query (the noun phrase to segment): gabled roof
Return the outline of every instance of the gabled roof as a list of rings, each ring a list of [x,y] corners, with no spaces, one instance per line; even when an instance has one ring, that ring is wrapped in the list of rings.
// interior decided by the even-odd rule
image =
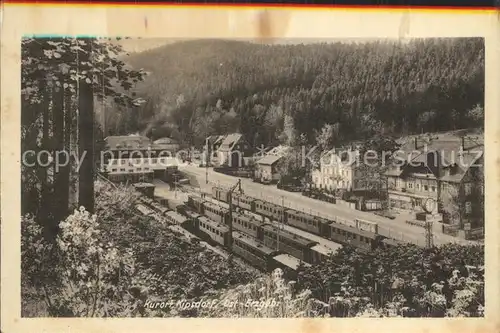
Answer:
[[[165,137],[166,138],[161,138],[157,140],[156,140],[152,143],[156,145],[162,145],[175,144],[179,143],[177,141],[171,138]]]
[[[227,226],[212,220],[209,218],[205,216],[201,216],[197,219],[199,219],[199,221],[209,225],[214,228],[218,230],[218,231],[225,232],[229,231],[229,229]]]
[[[275,155],[284,156],[291,148],[291,147],[283,145],[280,145],[269,149],[266,154],[269,155]]]
[[[224,140],[226,136],[224,135],[220,135],[216,136],[216,137],[214,141],[214,144],[221,143],[222,143],[223,139]]]
[[[412,157],[411,161],[426,164],[430,158],[431,165],[428,165],[430,169],[436,171],[437,165],[433,165],[435,160],[433,156],[427,156],[436,152],[440,167],[439,173],[442,181],[459,182],[463,179],[469,168],[484,154],[484,136],[480,133],[472,138],[468,137],[462,138],[449,133],[444,134],[423,136],[414,136],[399,139],[401,146],[398,150],[403,151],[405,155],[398,154],[398,156],[406,159],[410,156]],[[402,169],[399,170],[390,168],[386,174],[398,176],[401,175]],[[443,175],[444,171],[452,166],[451,175]],[[462,143],[465,147],[465,151],[462,151]],[[417,140],[415,148],[415,139]],[[404,168],[409,165],[405,164]]]
[[[108,149],[127,148],[134,148],[147,147],[152,143],[150,139],[144,136],[136,135],[131,135],[127,136],[109,136],[104,139],[106,145]]]
[[[234,133],[232,134],[228,134],[224,139],[219,149],[221,151],[231,151],[236,143],[242,138],[242,134],[238,133]]]
[[[337,163],[342,163],[346,165],[350,165],[356,162],[357,153],[356,151],[342,150],[338,151],[334,149],[325,152],[321,155],[320,159],[320,163],[323,164],[327,164],[334,165]],[[348,164],[347,161],[351,161]],[[340,153],[340,156],[337,154]]]
[[[212,145],[219,142],[223,140],[225,136],[223,135],[211,135],[207,137],[206,140],[208,140],[208,144]],[[205,142],[206,144],[206,141]]]
[[[284,253],[285,254],[280,254],[274,257],[273,259],[282,264],[294,270],[296,270],[299,266],[301,262],[302,261],[288,254]],[[310,264],[303,262],[302,262],[305,267],[307,267],[311,266]]]
[[[272,165],[279,161],[282,157],[283,156],[275,155],[267,155],[257,161],[257,164],[266,165]]]
[[[483,157],[484,152],[481,152],[481,154],[472,153],[468,152],[464,152],[462,155],[461,160],[455,168],[456,172],[455,173],[451,173],[448,175],[441,176],[441,180],[444,181],[460,183],[470,168],[474,164]]]
[[[233,231],[233,237],[234,239],[242,242],[256,250],[257,250],[267,255],[274,253],[277,250],[272,249],[256,240],[255,239],[255,238],[250,237],[243,233],[237,231]]]

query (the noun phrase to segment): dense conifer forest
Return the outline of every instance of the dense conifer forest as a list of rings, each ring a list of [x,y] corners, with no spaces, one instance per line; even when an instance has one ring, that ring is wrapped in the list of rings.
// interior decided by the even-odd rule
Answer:
[[[131,55],[124,60],[134,68],[144,68],[150,75],[136,87],[137,96],[143,97],[147,102],[137,109],[123,108],[107,115],[107,134],[140,131],[152,137],[170,136],[185,142],[199,144],[209,134],[242,131],[254,145],[293,142],[302,133],[311,145],[325,124],[333,127],[336,140],[345,141],[369,138],[377,133],[401,135],[433,131],[443,131],[482,125],[484,114],[484,41],[480,38],[418,39],[407,41],[338,42],[315,44],[288,44],[276,45],[224,40],[199,40],[183,41]]]

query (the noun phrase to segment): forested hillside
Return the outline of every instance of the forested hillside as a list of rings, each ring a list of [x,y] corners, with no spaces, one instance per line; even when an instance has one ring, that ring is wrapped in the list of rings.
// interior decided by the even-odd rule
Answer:
[[[242,131],[254,145],[293,141],[298,135],[304,133],[309,143],[314,143],[318,131],[326,124],[333,125],[335,140],[363,139],[380,132],[397,135],[434,131],[441,131],[483,125],[484,68],[484,42],[480,38],[414,40],[407,43],[388,41],[355,43],[265,45],[239,41],[213,40],[183,41],[130,56],[125,60],[135,68],[143,68],[151,74],[137,88],[137,95],[148,101],[137,110],[123,110],[108,121],[108,132],[128,132],[140,130],[151,137],[168,136],[199,144],[207,134]]]

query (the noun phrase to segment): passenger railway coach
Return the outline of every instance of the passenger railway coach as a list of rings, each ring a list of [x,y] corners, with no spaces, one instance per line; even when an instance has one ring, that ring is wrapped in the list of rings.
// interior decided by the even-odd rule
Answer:
[[[193,209],[197,212],[201,214],[203,214],[203,203],[207,201],[206,200],[199,196],[195,195],[188,195],[188,197],[187,206]]]
[[[285,212],[285,223],[298,228],[312,233],[318,235],[325,237],[329,237],[329,225],[333,222],[326,219],[309,214],[291,209],[287,209]]]
[[[288,254],[272,248],[242,233],[235,231],[233,234],[233,251],[246,261],[259,268],[265,271],[270,272],[277,268],[283,269],[285,277],[292,279],[296,279],[296,270],[301,264],[305,266],[310,266],[310,265]]]
[[[279,252],[261,243],[257,240],[243,233],[234,230],[233,235],[233,251],[252,264],[260,268],[265,271],[269,271],[269,261],[271,257]]]
[[[232,213],[232,222],[233,228],[257,239],[263,239],[262,230],[263,222],[258,220],[251,216],[245,215],[246,214]]]
[[[278,229],[270,224],[262,222],[250,215],[233,212],[232,217],[232,225],[235,230],[250,237],[268,247],[294,256],[299,259],[310,263],[313,259],[313,252],[310,248],[317,243],[292,232]],[[211,237],[221,237],[221,235],[213,232],[207,232],[205,225],[209,225],[210,220],[214,223],[221,223],[229,219],[227,208],[218,205],[208,201],[198,204],[198,201],[188,199],[188,208],[195,210],[199,207],[197,213],[206,215],[208,219],[204,217],[198,217],[199,230],[204,231]],[[220,238],[216,242],[221,243]],[[206,219],[206,223],[201,222]],[[189,202],[193,203],[190,206]]]
[[[222,188],[218,187],[212,187],[212,197],[217,200],[225,202],[228,202],[228,191]]]
[[[202,214],[206,215],[208,217],[212,220],[223,224],[228,224],[229,212],[229,210],[214,203],[207,201],[206,200],[203,204],[203,210]]]
[[[202,216],[198,218],[199,230],[205,233],[213,240],[217,243],[225,247],[229,245],[229,231],[228,227],[220,223],[215,222],[208,218]]]
[[[181,226],[186,225],[189,221],[190,220],[186,217],[182,215],[177,212],[173,211],[167,211],[164,215],[164,217],[168,223]]]
[[[366,251],[372,250],[378,246],[378,242],[380,237],[374,233],[360,230],[341,224],[332,223],[329,226],[330,229],[328,238],[334,241],[343,244],[351,245]]]
[[[239,208],[254,212],[255,210],[255,199],[249,196],[239,193],[234,193],[232,198],[232,202],[235,207],[239,207]]]
[[[287,222],[284,219],[284,213],[285,209],[283,206],[279,206],[269,202],[257,199],[256,199],[254,203],[254,212],[258,214],[262,215],[274,220],[279,221]]]
[[[303,261],[308,262],[312,262],[312,256],[311,247],[318,243],[285,230],[279,229],[275,226],[268,224],[262,226],[263,232],[263,241],[265,245],[291,255]]]
[[[370,250],[381,245],[380,241],[386,237],[378,235],[378,224],[376,223],[361,219],[346,219],[339,217],[331,219],[324,218],[278,205],[264,200],[257,199],[239,194],[233,194],[233,197],[240,195],[245,200],[238,201],[233,200],[232,203],[236,206],[268,218],[269,220],[279,221],[297,228],[334,241],[344,245],[348,244],[364,250]],[[227,190],[213,187],[213,192],[214,196],[223,202],[227,202]]]
[[[254,203],[255,199],[242,193],[232,192],[232,202],[234,207],[237,207],[251,211],[254,211]],[[212,187],[212,197],[217,200],[228,203],[229,199],[229,191],[220,187]]]

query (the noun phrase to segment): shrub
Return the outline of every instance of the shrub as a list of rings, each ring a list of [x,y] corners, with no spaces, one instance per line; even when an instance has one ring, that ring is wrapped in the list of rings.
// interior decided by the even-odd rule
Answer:
[[[286,282],[283,278],[281,269],[276,269],[273,273],[267,276],[256,279],[255,282],[224,291],[205,299],[210,304],[215,300],[217,305],[210,308],[202,308],[199,312],[199,316],[212,317],[307,317],[322,315],[324,307],[322,303],[310,298],[310,291],[306,290],[298,293],[295,290],[295,281]]]

